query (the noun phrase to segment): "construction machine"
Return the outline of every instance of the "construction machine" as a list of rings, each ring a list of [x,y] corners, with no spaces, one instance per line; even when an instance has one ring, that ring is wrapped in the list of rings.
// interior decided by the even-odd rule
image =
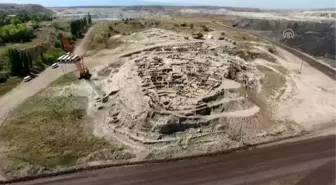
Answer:
[[[59,37],[63,45],[63,50],[66,52],[68,52],[68,57],[65,57],[64,58],[75,65],[77,70],[79,71],[80,75],[79,79],[84,79],[89,80],[91,76],[91,75],[88,69],[84,64],[83,56],[78,56],[73,53],[74,52],[74,48],[69,42],[63,35],[64,34],[60,34]]]

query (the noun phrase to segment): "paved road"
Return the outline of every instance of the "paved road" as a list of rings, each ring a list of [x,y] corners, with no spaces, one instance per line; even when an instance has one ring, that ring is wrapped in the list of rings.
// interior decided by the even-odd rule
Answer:
[[[146,165],[111,168],[92,171],[81,172],[57,177],[40,179],[19,184],[26,185],[92,185],[162,185],[218,185],[265,185],[271,183],[277,185],[330,185],[335,183],[335,135],[318,138],[261,148],[256,148],[250,151],[244,151],[221,156],[209,157],[204,157],[196,159]],[[286,183],[283,183],[282,179],[286,179]]]

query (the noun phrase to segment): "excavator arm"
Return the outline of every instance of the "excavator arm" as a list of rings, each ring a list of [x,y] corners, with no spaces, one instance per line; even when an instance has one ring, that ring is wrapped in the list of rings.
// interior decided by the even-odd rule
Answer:
[[[80,73],[80,78],[89,79],[90,79],[91,75],[89,72],[88,68],[84,65],[83,61],[83,57],[81,56],[80,55],[80,60],[77,60],[73,61],[74,64],[76,68]],[[69,42],[63,35],[64,34],[60,34],[59,37],[63,45],[63,50],[66,52],[70,53],[70,57],[76,58],[73,53],[74,52],[74,48]]]

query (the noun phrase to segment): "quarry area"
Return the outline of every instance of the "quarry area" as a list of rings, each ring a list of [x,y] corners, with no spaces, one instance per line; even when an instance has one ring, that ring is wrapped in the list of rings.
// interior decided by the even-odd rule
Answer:
[[[296,56],[264,39],[208,21],[209,31],[198,36],[188,31],[178,31],[162,27],[150,28],[126,34],[114,34],[107,38],[109,43],[120,43],[115,47],[83,52],[79,45],[76,51],[81,54],[86,53],[85,63],[89,68],[92,75],[90,80],[78,80],[72,64],[62,64],[53,71],[46,71],[45,78],[53,78],[60,77],[36,95],[29,97],[6,118],[0,131],[0,176],[7,179],[25,176],[104,164],[126,163],[145,160],[166,159],[217,152],[298,135],[333,124],[336,118],[335,85],[334,80]],[[65,67],[70,73],[63,75]],[[34,79],[28,86],[34,87]],[[82,42],[87,43],[87,36]]]

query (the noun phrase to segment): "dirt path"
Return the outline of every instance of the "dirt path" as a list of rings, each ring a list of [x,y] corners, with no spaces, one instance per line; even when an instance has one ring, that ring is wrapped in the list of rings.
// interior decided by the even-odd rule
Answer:
[[[80,42],[78,46],[76,46],[74,53],[81,56],[86,56],[86,52],[87,52],[89,48],[88,49],[90,42],[91,44],[92,38],[93,40],[94,32],[92,31],[93,29],[93,27],[91,27],[87,32],[85,35],[84,39]]]

